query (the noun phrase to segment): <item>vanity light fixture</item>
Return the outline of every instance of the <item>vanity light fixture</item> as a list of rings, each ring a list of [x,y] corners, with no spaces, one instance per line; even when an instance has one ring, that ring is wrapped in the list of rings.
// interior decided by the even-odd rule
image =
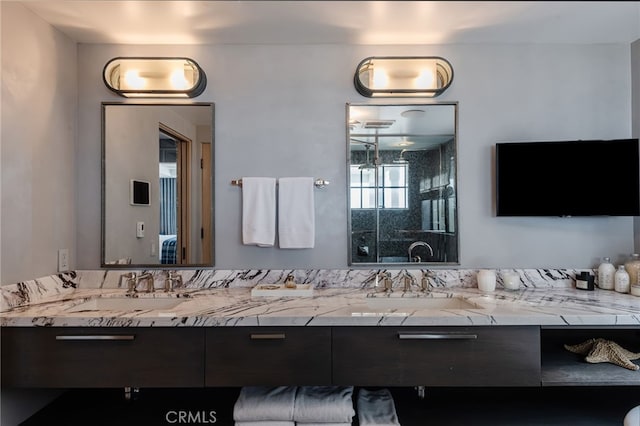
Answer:
[[[110,60],[105,66],[103,72],[103,78],[105,85],[111,90],[122,97],[153,98],[192,98],[201,94],[206,87],[206,75],[200,66],[193,59],[181,57],[117,57]]]
[[[361,61],[357,66],[354,78],[354,84],[357,91],[362,95],[368,97],[436,97],[445,91],[450,85],[453,79],[453,69],[451,65],[446,59],[439,57],[368,57]]]

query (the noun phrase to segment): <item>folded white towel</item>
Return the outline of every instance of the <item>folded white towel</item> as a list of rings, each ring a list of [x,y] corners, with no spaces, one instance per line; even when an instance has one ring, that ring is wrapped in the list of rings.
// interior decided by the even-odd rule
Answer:
[[[279,243],[280,248],[287,249],[294,249],[313,248],[315,243],[315,218],[314,195],[314,179],[310,177],[279,178],[278,215]]]
[[[235,422],[235,426],[295,426],[295,422],[291,421],[250,421],[246,422]]]
[[[360,389],[358,393],[357,402],[357,407],[359,426],[399,426],[400,424],[397,415],[392,395],[388,389],[383,389],[372,391],[364,389]]]
[[[352,398],[353,394],[353,386],[303,386],[299,387],[295,402],[294,413],[293,417],[296,422],[301,423],[350,423],[355,415]]]
[[[243,387],[240,392],[238,398],[234,404],[233,417],[235,422],[272,421],[293,421],[294,402],[297,388],[292,386],[269,387],[259,386],[257,387]]]
[[[351,422],[343,423],[329,423],[325,422],[317,423],[310,423],[298,422],[297,421],[296,426],[351,426],[352,424]]]
[[[270,247],[274,245],[275,241],[276,207],[276,192],[275,188],[276,182],[275,178],[243,177],[242,182],[243,189],[242,220],[243,244],[248,245],[256,245],[262,247]]]

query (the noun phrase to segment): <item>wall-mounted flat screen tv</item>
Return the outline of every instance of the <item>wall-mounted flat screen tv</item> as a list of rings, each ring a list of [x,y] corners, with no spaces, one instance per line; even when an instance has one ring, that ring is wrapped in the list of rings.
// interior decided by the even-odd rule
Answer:
[[[639,141],[635,139],[558,141],[538,142],[515,142],[495,143],[496,216],[640,216],[640,186]]]

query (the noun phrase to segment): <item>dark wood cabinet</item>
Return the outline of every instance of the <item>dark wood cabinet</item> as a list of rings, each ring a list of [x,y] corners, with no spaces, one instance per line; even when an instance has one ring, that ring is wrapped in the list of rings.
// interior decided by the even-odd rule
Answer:
[[[539,327],[334,327],[333,332],[333,384],[372,386],[540,386],[540,350]]]
[[[639,373],[606,363],[588,364],[578,355],[565,351],[563,343],[575,344],[591,338],[601,337],[615,341],[632,352],[640,352],[640,326],[592,327],[483,326],[473,327],[435,326],[424,327],[404,326],[301,327],[258,327],[179,327],[167,328],[104,327],[2,327],[1,332],[1,387],[78,388],[138,387],[197,387],[273,385],[430,386],[492,386],[511,387],[534,386],[640,386]]]
[[[206,361],[205,386],[280,385],[331,385],[331,327],[293,327],[223,327],[206,329]]]
[[[81,327],[76,328],[6,327],[1,329],[1,375],[3,387],[58,387],[62,388],[105,387],[203,387],[204,357],[204,330],[195,328],[103,328]]]

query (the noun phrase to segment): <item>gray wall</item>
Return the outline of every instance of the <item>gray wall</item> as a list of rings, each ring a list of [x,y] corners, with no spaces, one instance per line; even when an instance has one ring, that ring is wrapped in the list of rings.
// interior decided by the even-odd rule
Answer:
[[[631,44],[631,70],[632,80],[631,84],[632,90],[632,136],[636,138],[640,138],[640,39]],[[634,252],[640,252],[640,218],[634,218]]]
[[[1,194],[1,253],[0,282],[6,284],[53,274],[57,272],[57,251],[61,248],[69,248],[72,260],[75,254],[76,220],[75,216],[76,206],[75,143],[77,108],[77,52],[75,43],[17,2],[2,2],[1,47],[2,58]]]
[[[623,44],[573,45],[444,45],[418,46],[312,45],[221,45],[179,46],[77,45],[77,69],[75,45],[22,6],[3,2],[3,25],[2,54],[2,284],[55,273],[57,248],[71,248],[71,268],[91,269],[100,267],[100,101],[122,101],[103,86],[100,74],[105,63],[116,55],[192,56],[207,71],[209,86],[197,101],[216,103],[216,268],[340,268],[347,267],[345,102],[371,102],[356,93],[351,82],[355,66],[363,57],[375,55],[439,55],[448,58],[456,68],[453,86],[439,99],[459,102],[459,163],[461,267],[555,267],[578,268],[592,266],[604,255],[618,260],[634,250],[633,218],[495,218],[493,210],[492,146],[498,141],[629,137],[631,133],[631,46]],[[310,175],[332,180],[331,186],[316,192],[317,236],[316,249],[301,250],[249,247],[240,244],[241,188],[229,185],[232,178],[261,175],[276,177]],[[634,46],[634,64],[638,63],[637,42]]]
[[[631,71],[629,45],[474,45],[386,46],[336,45],[151,46],[79,45],[79,144],[77,153],[78,173],[78,268],[97,268],[99,259],[100,215],[99,189],[100,133],[100,101],[118,100],[102,85],[100,71],[111,57],[122,55],[180,55],[193,57],[208,74],[208,89],[196,100],[216,103],[216,267],[221,269],[242,268],[340,268],[347,267],[345,102],[367,102],[353,89],[352,80],[355,65],[364,57],[375,55],[442,55],[451,61],[456,72],[452,87],[438,99],[459,102],[459,150],[460,262],[462,267],[560,267],[577,268],[593,266],[605,255],[620,260],[633,251],[633,218],[496,218],[493,211],[492,146],[499,141],[607,138],[623,138],[631,135]],[[317,242],[314,250],[285,250],[244,246],[240,243],[241,189],[230,185],[230,179],[246,176],[309,176],[322,177],[333,182],[326,189],[316,191]]]
[[[75,144],[77,105],[76,64],[76,44],[18,3],[0,2],[1,36],[1,67],[0,76],[2,81],[0,132],[1,185],[0,234],[0,283],[7,284],[52,274],[57,271],[57,249],[68,248],[73,255],[75,250]],[[17,425],[59,395],[61,391],[48,389],[3,389],[0,398],[0,425]]]

